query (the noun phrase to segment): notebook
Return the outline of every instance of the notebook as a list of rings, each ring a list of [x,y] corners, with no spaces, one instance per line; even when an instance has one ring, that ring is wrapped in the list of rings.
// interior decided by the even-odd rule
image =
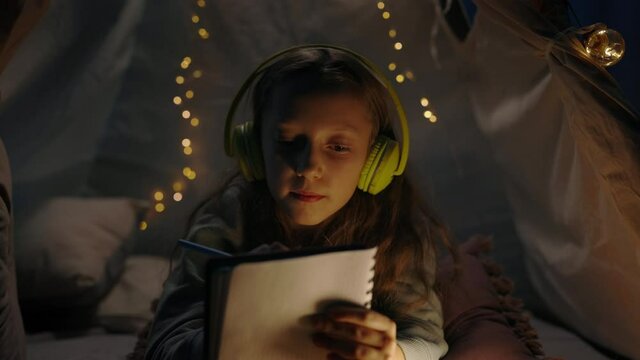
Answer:
[[[208,360],[249,359],[281,360],[294,359],[326,359],[327,351],[316,347],[311,340],[311,329],[301,323],[301,317],[319,312],[328,304],[338,300],[370,307],[372,293],[376,248],[339,247],[285,252],[272,254],[210,259],[207,266],[207,298],[205,304],[205,351]]]

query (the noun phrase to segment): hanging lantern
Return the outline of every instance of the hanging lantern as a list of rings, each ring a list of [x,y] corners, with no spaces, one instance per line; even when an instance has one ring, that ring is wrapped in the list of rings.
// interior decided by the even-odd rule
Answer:
[[[584,44],[587,54],[595,61],[602,66],[607,67],[615,64],[621,60],[625,51],[625,42],[621,34],[614,30],[604,27],[599,27],[588,35]]]

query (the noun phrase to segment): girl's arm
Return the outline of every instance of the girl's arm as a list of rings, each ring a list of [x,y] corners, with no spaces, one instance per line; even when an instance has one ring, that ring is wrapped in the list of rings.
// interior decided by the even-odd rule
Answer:
[[[204,359],[204,331],[205,267],[209,256],[195,251],[185,250],[181,253],[177,268],[171,274],[165,285],[154,319],[149,336],[149,342],[145,356],[145,360],[196,359]],[[236,187],[231,187],[225,191],[217,201],[213,201],[211,206],[205,207],[187,236],[187,240],[209,247],[232,252],[239,247],[242,237],[240,207],[237,199],[240,189]]]
[[[411,310],[403,316],[395,319],[397,326],[397,342],[407,360],[427,359],[432,360],[443,358],[449,349],[444,337],[442,305],[434,287],[436,280],[436,256],[433,254],[426,257],[423,264],[415,264],[424,267],[427,278],[426,283],[417,276],[423,271],[409,270],[396,282],[396,298],[395,313],[402,313],[401,309],[409,306]]]
[[[443,357],[448,350],[448,346],[444,338],[442,309],[440,300],[434,289],[428,289],[428,300],[412,311],[403,319],[397,321],[398,343],[404,354],[406,360],[423,359],[439,359]],[[398,283],[398,292],[401,305],[406,305],[420,298],[424,292],[423,286],[415,279]],[[430,266],[429,274],[434,274],[435,270],[435,262],[433,262],[434,266]]]
[[[155,315],[149,338],[149,344],[145,356],[145,360],[194,359],[204,359],[203,349],[204,327],[204,283],[197,273],[189,260],[183,257],[179,266],[172,273],[166,285]]]

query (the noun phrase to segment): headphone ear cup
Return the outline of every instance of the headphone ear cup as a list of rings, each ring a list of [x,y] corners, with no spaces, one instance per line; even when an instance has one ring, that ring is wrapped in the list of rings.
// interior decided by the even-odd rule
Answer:
[[[358,185],[358,189],[367,192],[372,179],[375,167],[379,163],[380,157],[383,151],[383,147],[387,145],[383,141],[379,141],[379,138],[376,138],[376,140],[371,148],[367,159],[362,169],[360,176]]]
[[[234,129],[231,140],[231,145],[241,171],[247,181],[252,181],[264,179],[263,159],[259,144],[257,143],[253,128],[253,121],[249,121],[243,124],[237,125]]]
[[[361,172],[358,188],[371,194],[376,195],[389,185],[393,179],[394,173],[399,162],[400,152],[400,146],[398,142],[386,136],[380,135],[376,139],[368,158]]]

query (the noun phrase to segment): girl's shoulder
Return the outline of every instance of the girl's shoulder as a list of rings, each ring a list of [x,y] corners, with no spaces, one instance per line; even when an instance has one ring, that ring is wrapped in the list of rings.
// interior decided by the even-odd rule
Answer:
[[[245,201],[247,194],[250,190],[250,184],[241,177],[234,177],[228,181],[214,193],[206,198],[198,207],[194,212],[191,217],[192,230],[206,224],[222,222],[234,227],[240,218],[242,203]]]
[[[195,212],[195,219],[207,214],[215,214],[226,218],[226,214],[235,214],[250,191],[250,185],[244,178],[237,176],[229,180],[219,189],[212,195],[208,196],[205,200]]]
[[[191,241],[226,251],[238,248],[241,244],[242,240],[242,204],[250,185],[243,179],[234,178],[226,183],[222,188],[212,195],[208,197],[196,211],[192,218],[192,222],[186,237]]]

